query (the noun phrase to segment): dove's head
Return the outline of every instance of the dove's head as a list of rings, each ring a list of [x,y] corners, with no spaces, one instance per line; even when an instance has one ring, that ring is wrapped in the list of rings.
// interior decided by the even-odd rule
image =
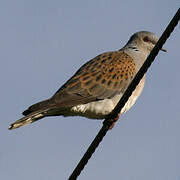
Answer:
[[[139,32],[138,32],[132,35],[126,46],[127,46],[135,50],[139,50],[144,51],[145,54],[149,54],[154,47],[157,42],[159,39],[154,33],[146,31],[141,31]],[[166,50],[162,48],[161,50],[163,51],[167,51]]]

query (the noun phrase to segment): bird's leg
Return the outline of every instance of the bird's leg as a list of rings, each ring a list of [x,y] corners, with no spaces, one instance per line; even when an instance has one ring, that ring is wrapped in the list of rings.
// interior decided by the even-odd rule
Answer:
[[[116,122],[119,118],[120,116],[120,112],[115,119],[109,120],[113,122],[111,126],[110,125],[109,130],[111,130],[114,126]]]

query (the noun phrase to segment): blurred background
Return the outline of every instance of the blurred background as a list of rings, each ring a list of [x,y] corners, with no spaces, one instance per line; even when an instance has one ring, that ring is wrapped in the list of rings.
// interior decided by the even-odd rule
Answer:
[[[52,96],[63,83],[70,78],[81,65],[97,55],[106,51],[118,50],[125,44],[133,33],[142,30],[152,31],[160,36],[176,12],[180,5],[178,0],[127,1],[109,0],[81,0],[71,1],[63,0],[59,1],[37,0],[28,1],[24,0],[1,0],[0,5],[0,73],[1,91],[0,95],[1,103],[0,136],[0,178],[6,180],[37,180],[41,179],[46,180],[67,179],[102,126],[102,121],[88,119],[80,117],[55,117],[47,118],[25,127],[9,131],[8,126],[14,121],[22,117],[21,112],[32,104]],[[180,133],[180,107],[179,103],[180,93],[180,58],[179,52],[180,42],[179,24],[164,46],[168,52],[166,53],[160,52],[147,74],[147,81],[143,92],[135,106],[120,118],[113,130],[108,133],[78,179],[85,180],[100,179],[107,180],[111,179],[132,180],[180,180],[180,143],[179,139]]]

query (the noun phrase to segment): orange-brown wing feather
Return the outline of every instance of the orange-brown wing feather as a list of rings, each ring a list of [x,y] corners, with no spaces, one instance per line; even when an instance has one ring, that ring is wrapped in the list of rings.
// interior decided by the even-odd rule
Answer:
[[[135,64],[132,58],[128,55],[122,51],[116,51],[114,52],[110,52],[104,53],[96,57],[88,62],[79,69],[72,78],[65,83],[55,94],[52,98],[55,102],[61,106],[71,106],[88,103],[94,101],[103,99],[110,98],[118,94],[123,93],[134,76],[136,71]]]

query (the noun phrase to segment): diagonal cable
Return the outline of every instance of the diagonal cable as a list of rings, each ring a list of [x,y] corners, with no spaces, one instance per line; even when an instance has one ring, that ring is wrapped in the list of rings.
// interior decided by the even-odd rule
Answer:
[[[96,149],[109,129],[116,120],[115,119],[118,115],[132,93],[136,87],[139,83],[142,78],[147,71],[151,64],[153,62],[159,51],[162,47],[163,45],[169,37],[172,32],[180,19],[180,8],[179,8],[160,38],[159,40],[151,52],[142,66],[128,87],[118,103],[110,115],[104,120],[103,125],[102,127],[93,141],[76,167],[72,173],[69,178],[69,180],[76,180],[77,178],[80,174]]]

